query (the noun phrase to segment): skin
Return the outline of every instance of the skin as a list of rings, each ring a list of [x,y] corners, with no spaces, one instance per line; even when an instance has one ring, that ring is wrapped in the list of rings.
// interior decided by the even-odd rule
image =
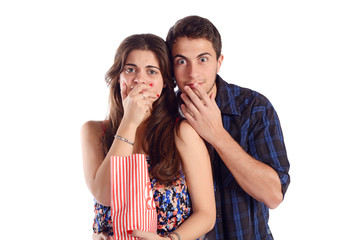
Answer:
[[[216,92],[217,91],[215,83],[216,75],[219,71],[223,60],[223,54],[217,60],[214,48],[211,42],[204,38],[192,39],[185,37],[179,37],[173,47],[172,54],[174,65],[174,71],[177,83],[182,93],[181,96],[184,102],[180,108],[189,122],[199,135],[212,145],[216,150],[243,190],[256,199],[272,209],[276,208],[282,201],[283,197],[281,190],[281,184],[278,176],[274,169],[248,155],[223,127],[220,110],[215,102]]]
[[[183,93],[186,86],[190,88],[199,96],[198,92],[195,88],[195,84],[199,85],[210,95],[216,95],[215,75],[220,71],[220,69],[223,59],[222,54],[217,60],[215,51],[212,46],[211,42],[207,41],[198,41],[198,39],[190,39],[183,37],[176,39],[176,43],[173,47],[172,53],[174,65],[174,72],[178,86]]]
[[[153,102],[160,96],[164,83],[156,56],[152,51],[146,50],[133,50],[129,54],[125,64],[125,69],[120,75],[119,80],[121,87],[121,93],[124,109],[124,115],[116,134],[134,142],[134,146],[122,141],[115,139],[107,155],[104,156],[102,147],[101,138],[103,133],[101,121],[89,121],[84,124],[81,131],[83,161],[85,180],[93,196],[101,203],[106,206],[110,206],[111,202],[110,157],[114,155],[121,156],[127,156],[136,153],[144,153],[140,139],[143,137],[143,131],[138,127],[150,114]],[[213,186],[210,161],[208,153],[204,143],[200,137],[187,121],[183,121],[180,126],[180,131],[179,136],[176,136],[175,142],[182,159],[182,166],[186,179],[193,206],[193,214],[176,230],[184,239],[193,239],[211,230],[215,223],[215,203],[212,186]],[[169,239],[150,232],[143,232],[132,228],[131,236],[140,237],[146,240]],[[94,239],[108,239],[98,234],[94,234]]]
[[[107,234],[101,233],[94,233],[92,237],[93,240],[113,240],[113,237],[109,236],[105,235]]]

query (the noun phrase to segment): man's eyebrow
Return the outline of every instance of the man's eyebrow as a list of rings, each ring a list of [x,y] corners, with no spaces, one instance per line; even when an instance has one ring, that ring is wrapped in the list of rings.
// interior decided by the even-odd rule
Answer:
[[[198,58],[204,56],[204,55],[208,55],[212,56],[210,53],[206,52],[200,54],[199,53]]]
[[[173,59],[177,58],[179,58],[177,57],[186,59],[188,58],[180,54],[178,54],[174,56]]]
[[[206,52],[202,53],[197,56],[197,58],[202,57],[206,55],[208,55],[212,56],[210,53]],[[174,56],[173,59],[177,58],[178,57],[186,59],[188,59],[188,58],[180,54],[178,54]]]

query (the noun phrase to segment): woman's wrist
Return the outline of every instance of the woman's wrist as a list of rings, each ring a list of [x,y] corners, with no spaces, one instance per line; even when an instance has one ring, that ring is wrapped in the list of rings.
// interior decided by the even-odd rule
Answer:
[[[121,129],[125,129],[130,130],[135,132],[136,130],[139,126],[139,124],[131,120],[132,119],[123,118],[121,121],[121,122],[118,128],[118,132]]]
[[[171,240],[181,240],[181,237],[180,236],[177,232],[173,231],[175,232],[168,233],[166,236]]]
[[[125,142],[133,146],[134,146],[134,142],[122,137],[118,135],[114,135],[114,138]]]
[[[117,130],[115,134],[115,136],[119,136],[122,138],[126,139],[131,142],[134,143],[135,141],[135,137],[137,129],[137,128],[138,127],[133,124],[128,123],[124,122],[121,122],[121,123]]]

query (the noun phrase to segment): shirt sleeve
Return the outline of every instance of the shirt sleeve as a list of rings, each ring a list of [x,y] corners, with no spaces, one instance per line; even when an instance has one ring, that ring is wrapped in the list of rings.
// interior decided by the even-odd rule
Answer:
[[[265,104],[255,104],[252,109],[251,116],[251,123],[248,141],[248,152],[251,156],[273,168],[279,176],[282,187],[282,192],[284,197],[290,182],[289,169],[290,165],[287,156],[283,135],[281,128],[279,119],[276,112],[271,103],[267,101]]]

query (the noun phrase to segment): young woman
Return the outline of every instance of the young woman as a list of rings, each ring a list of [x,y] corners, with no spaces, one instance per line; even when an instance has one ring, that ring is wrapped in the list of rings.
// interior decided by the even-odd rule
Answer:
[[[110,202],[111,202],[110,156],[126,156],[136,153],[145,154],[149,160],[149,168],[154,198],[158,214],[158,234],[131,229],[128,233],[132,236],[150,240],[163,239],[196,239],[213,228],[215,221],[215,206],[210,159],[204,142],[186,120],[181,119],[178,112],[178,106],[176,96],[174,91],[175,83],[171,76],[171,66],[168,49],[165,43],[161,38],[151,34],[131,35],[122,42],[116,52],[114,63],[106,75],[106,81],[110,88],[109,107],[109,114],[107,119],[103,121],[89,121],[84,124],[81,131],[84,172],[86,182],[95,199],[94,239],[111,239],[112,233]]]

